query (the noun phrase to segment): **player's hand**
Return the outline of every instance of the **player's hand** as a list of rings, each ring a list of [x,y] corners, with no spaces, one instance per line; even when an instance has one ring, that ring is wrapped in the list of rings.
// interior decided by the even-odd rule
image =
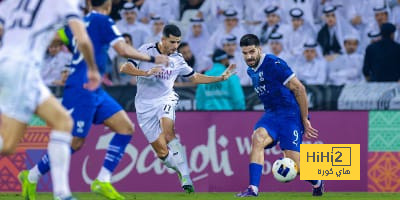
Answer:
[[[318,138],[318,130],[314,129],[311,125],[310,121],[309,120],[305,120],[304,122],[303,120],[304,131],[304,135],[305,133],[306,138],[310,139],[314,138],[314,139]]]
[[[227,80],[228,78],[234,74],[235,74],[234,72],[236,68],[236,64],[230,64],[228,68],[225,70],[221,76],[223,80]]]
[[[168,56],[164,55],[158,55],[156,56],[155,57],[155,64],[168,64],[169,59]]]
[[[89,69],[87,73],[88,81],[88,82],[84,84],[84,88],[92,91],[97,89],[100,85],[101,81],[101,78],[99,72],[96,70],[91,70]]]
[[[146,72],[146,76],[148,77],[149,76],[154,75],[162,71],[162,68],[160,67],[155,67],[151,69]]]

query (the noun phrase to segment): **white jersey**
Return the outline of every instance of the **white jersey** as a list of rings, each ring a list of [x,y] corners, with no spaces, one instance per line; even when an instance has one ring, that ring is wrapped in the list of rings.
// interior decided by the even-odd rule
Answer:
[[[145,112],[156,104],[165,99],[172,96],[172,97],[176,95],[173,89],[174,83],[176,79],[179,75],[186,77],[190,77],[195,73],[193,69],[187,64],[181,54],[177,53],[172,53],[174,54],[169,55],[169,61],[168,66],[163,66],[159,65],[163,70],[157,74],[148,77],[138,76],[137,79],[137,91],[135,100],[135,104],[137,112]],[[139,49],[140,52],[153,56],[160,55],[160,51],[157,47],[157,43],[149,43],[141,46]],[[139,62],[138,69],[146,71],[158,66],[157,64],[146,62]]]
[[[25,60],[28,60],[37,65],[42,62],[47,47],[54,35],[56,30],[66,23],[66,20],[75,17],[79,17],[80,13],[78,4],[78,0],[7,0],[0,3],[0,20],[5,21],[5,33],[3,39],[3,45],[0,51],[0,59],[6,57],[19,57]]]

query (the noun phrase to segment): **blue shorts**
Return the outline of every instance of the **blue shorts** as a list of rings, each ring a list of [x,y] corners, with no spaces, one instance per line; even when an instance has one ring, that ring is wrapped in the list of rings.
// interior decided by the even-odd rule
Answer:
[[[89,91],[85,89],[81,88],[69,87],[65,87],[64,91],[62,104],[70,113],[74,121],[74,125],[72,135],[77,137],[84,138],[88,135],[92,123],[97,124],[102,124],[105,120],[109,118],[116,113],[123,109],[111,96],[109,96],[101,87],[95,91]]]
[[[291,150],[295,151],[300,152],[300,145],[302,142],[302,137],[304,132],[304,128],[302,124],[300,114],[290,115],[292,116],[286,115],[282,115],[275,113],[264,113],[264,114],[254,127],[254,131],[255,130],[261,127],[265,128],[270,136],[272,137],[273,143],[264,148],[271,148],[276,145],[279,140],[280,142],[280,148],[283,150]]]

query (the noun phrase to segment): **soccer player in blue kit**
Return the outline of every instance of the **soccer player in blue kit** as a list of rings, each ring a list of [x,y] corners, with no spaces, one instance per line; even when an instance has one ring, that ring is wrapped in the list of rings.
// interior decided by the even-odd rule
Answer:
[[[265,113],[254,127],[254,131],[252,135],[252,143],[250,157],[249,172],[250,180],[249,187],[243,192],[236,195],[239,197],[253,197],[258,196],[258,190],[264,162],[264,149],[273,147],[278,141],[285,157],[292,158],[300,169],[300,146],[303,134],[309,138],[318,138],[318,131],[312,127],[308,117],[308,106],[306,92],[305,88],[296,77],[284,60],[272,55],[262,54],[259,38],[252,34],[247,34],[242,37],[240,41],[241,50],[246,63],[249,67],[247,72],[252,80],[253,86],[259,98],[264,105]],[[324,187],[323,181],[319,180],[311,180],[309,181],[313,186],[313,196],[322,196]]]
[[[71,146],[71,153],[73,153],[81,148],[89,131],[92,124],[103,124],[116,133],[111,140],[105,156],[105,160],[97,178],[91,183],[91,190],[109,199],[113,199],[120,200],[125,198],[117,192],[111,184],[111,175],[124,155],[125,149],[131,139],[134,128],[133,124],[126,113],[117,102],[105,92],[102,88],[92,91],[87,90],[83,86],[87,79],[88,67],[81,54],[77,49],[70,28],[67,27],[62,31],[61,38],[68,39],[68,47],[73,50],[72,71],[67,80],[64,92],[62,104],[71,114],[74,120],[74,127],[72,132],[73,138]],[[144,61],[160,64],[168,62],[168,57],[163,55],[151,56],[139,52],[126,44],[123,38],[114,24],[113,20],[107,15],[111,12],[112,0],[91,0],[91,4],[93,9],[84,19],[87,26],[87,30],[93,44],[96,56],[96,60],[100,73],[104,74],[107,60],[107,51],[111,45],[119,55]],[[20,172],[27,178],[23,185],[28,192],[28,199],[36,199],[36,185],[40,177],[50,170],[48,155],[46,154],[42,158],[31,170]],[[150,69],[146,72],[136,68],[142,75],[147,76],[157,72],[157,69]]]

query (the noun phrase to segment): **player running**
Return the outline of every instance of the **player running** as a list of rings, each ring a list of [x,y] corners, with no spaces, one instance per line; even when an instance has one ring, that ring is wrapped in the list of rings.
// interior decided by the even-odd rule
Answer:
[[[305,88],[296,77],[285,61],[272,55],[262,54],[259,38],[252,34],[247,34],[242,37],[240,41],[240,45],[244,59],[249,67],[247,71],[252,80],[254,89],[264,105],[265,113],[255,125],[252,140],[249,169],[250,182],[248,188],[243,192],[236,195],[239,197],[247,197],[258,196],[258,190],[264,162],[264,149],[273,147],[280,140],[280,146],[285,156],[295,161],[300,169],[300,145],[302,141],[303,132],[307,138],[318,138],[318,131],[312,127],[308,117],[308,106]],[[313,196],[322,196],[324,185],[322,181],[318,180],[309,181],[313,186]]]
[[[81,86],[87,81],[86,74],[89,72],[87,68],[87,63],[83,61],[80,53],[74,44],[75,40],[71,38],[71,27],[67,27],[63,33],[61,38],[69,38],[70,45],[74,50],[72,64],[72,72],[68,78],[65,86],[62,104],[68,109],[75,121],[72,133],[73,136],[71,148],[71,153],[75,152],[81,148],[89,131],[92,124],[103,124],[116,133],[111,140],[105,156],[103,165],[97,177],[91,184],[91,190],[109,199],[125,199],[122,195],[117,192],[110,182],[112,174],[123,156],[127,145],[130,141],[134,130],[134,126],[121,106],[100,87],[94,91],[90,91]],[[112,4],[112,0],[91,0],[93,9],[84,19],[90,37],[93,43],[96,56],[96,61],[102,74],[104,73],[107,59],[107,51],[110,45],[114,48],[119,55],[140,60],[161,63],[166,63],[169,57],[160,55],[154,57],[139,52],[125,43],[123,38],[117,29],[113,21],[108,15],[111,10]],[[40,161],[31,170],[20,172],[21,176],[26,177],[22,187],[27,190],[28,199],[36,199],[36,185],[40,177],[50,170],[50,166],[48,159],[48,155],[44,155]],[[153,70],[148,73],[154,73]],[[54,169],[54,165],[50,165]]]
[[[77,46],[82,52],[90,69],[89,73],[85,75],[86,82],[82,82],[80,86],[92,90],[97,88],[101,82],[93,54],[93,48],[83,23],[79,18],[79,12],[78,1],[70,0],[51,1],[47,0],[9,0],[0,3],[0,20],[5,22],[4,44],[0,51],[0,105],[2,110],[0,133],[0,150],[2,155],[12,154],[15,150],[25,131],[28,123],[34,113],[46,121],[51,128],[48,147],[48,155],[47,162],[51,163],[54,169],[51,174],[55,199],[76,199],[71,196],[68,180],[70,157],[70,145],[72,138],[71,133],[73,121],[67,112],[45,86],[40,76],[40,70],[46,49],[55,33],[56,29],[60,27],[67,22],[76,36]],[[25,182],[28,177],[19,175],[20,182]],[[22,194],[27,200],[27,191],[24,187]]]
[[[175,118],[175,110],[178,100],[178,95],[173,91],[173,86],[177,76],[181,76],[186,77],[194,83],[212,83],[226,80],[232,75],[235,65],[230,66],[219,76],[208,76],[197,73],[185,62],[181,54],[177,53],[176,51],[181,41],[181,32],[177,26],[173,25],[166,25],[163,30],[163,35],[160,42],[144,44],[138,50],[153,56],[162,55],[169,55],[170,62],[165,66],[142,62],[138,63],[132,60],[121,66],[121,71],[127,74],[137,76],[137,92],[135,99],[135,105],[139,125],[146,137],[158,156],[166,166],[175,170],[178,174],[183,189],[188,193],[194,192],[194,187],[189,175],[189,170],[185,153],[180,141],[176,138],[174,126]],[[154,75],[146,77],[140,76],[140,73],[135,73],[136,67],[143,70],[149,70],[155,67],[159,67],[161,71]]]

